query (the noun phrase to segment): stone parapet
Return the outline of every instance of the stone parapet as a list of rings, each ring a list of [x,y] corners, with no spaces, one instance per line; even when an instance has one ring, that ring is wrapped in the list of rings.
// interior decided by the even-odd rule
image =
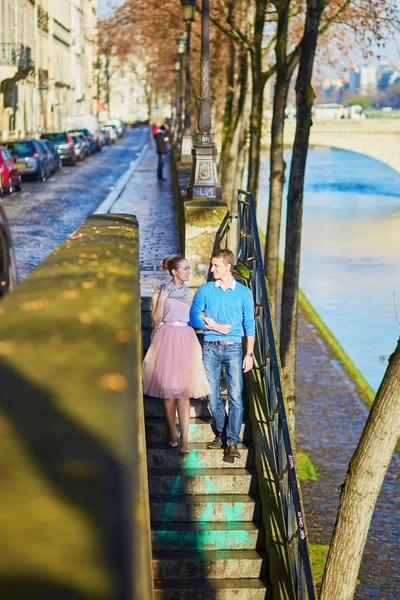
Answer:
[[[198,287],[207,281],[209,269],[211,253],[221,246],[221,239],[224,226],[228,217],[228,208],[225,202],[213,200],[194,200],[184,202],[185,240],[185,255],[189,261],[191,268],[191,279],[189,285],[192,287]]]

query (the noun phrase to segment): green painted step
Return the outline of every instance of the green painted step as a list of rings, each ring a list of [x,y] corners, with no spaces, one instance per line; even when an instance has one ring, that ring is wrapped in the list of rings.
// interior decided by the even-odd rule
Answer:
[[[210,418],[191,418],[189,426],[189,439],[191,443],[204,442],[208,442],[215,438],[211,427],[212,419]],[[165,418],[152,417],[145,420],[146,436],[147,443],[166,443],[167,439],[167,424]],[[242,441],[247,442],[251,441],[251,426],[250,421],[246,421],[242,424],[240,433]]]
[[[156,580],[154,583],[154,599],[157,600],[258,600],[272,600],[272,595],[269,587],[263,580],[257,579],[231,579],[215,580],[209,581],[172,579],[174,580]]]
[[[168,448],[166,444],[156,443],[151,443],[147,444],[147,463],[149,469],[182,468],[222,468],[228,464],[224,460],[224,453],[222,449],[207,449],[207,442],[189,443],[190,454],[184,456],[180,455],[176,450]],[[254,448],[244,444],[239,444],[238,447],[242,456],[240,459],[235,459],[234,463],[229,463],[230,468],[253,468],[254,464]]]
[[[195,522],[191,523],[158,523],[152,525],[152,550],[166,550],[170,549],[179,550],[239,550],[243,549],[252,550],[262,548],[264,543],[264,532],[262,526],[251,522],[228,522],[222,523]]]
[[[243,579],[264,578],[267,571],[267,562],[265,553],[254,550],[217,550],[200,552],[191,550],[168,550],[153,552],[153,573],[155,579],[198,579],[202,580],[219,579],[236,579],[239,573]]]
[[[165,495],[160,495],[150,496],[150,514],[154,527],[156,522],[189,522],[193,521],[212,522],[259,521],[261,518],[261,502],[258,496],[253,497],[249,495],[229,494],[209,494],[207,495],[183,495],[179,496]]]
[[[254,494],[257,490],[257,476],[255,470],[223,468],[221,469],[167,469],[158,471],[154,470],[149,470],[149,494],[167,494],[171,495],[180,494]]]

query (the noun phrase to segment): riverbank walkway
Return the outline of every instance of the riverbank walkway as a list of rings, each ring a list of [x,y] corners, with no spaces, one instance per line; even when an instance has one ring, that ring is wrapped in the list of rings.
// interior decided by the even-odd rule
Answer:
[[[308,453],[317,470],[318,481],[302,481],[302,491],[309,536],[312,544],[325,545],[329,544],[336,517],[338,502],[337,490],[344,479],[349,461],[355,449],[367,416],[367,410],[361,401],[349,377],[340,364],[333,356],[312,325],[300,313],[298,350],[297,385],[298,402],[296,436],[297,450]],[[142,296],[150,297],[152,289],[166,278],[161,269],[161,261],[163,257],[180,253],[178,225],[175,209],[171,172],[168,163],[165,167],[166,182],[158,183],[156,176],[157,157],[153,146],[149,145],[144,151],[123,191],[109,211],[135,214],[139,220],[140,240],[140,263]],[[400,597],[400,579],[398,534],[398,517],[400,513],[399,482],[400,461],[397,453],[393,458],[379,497],[368,537],[355,598],[359,600],[394,600]]]

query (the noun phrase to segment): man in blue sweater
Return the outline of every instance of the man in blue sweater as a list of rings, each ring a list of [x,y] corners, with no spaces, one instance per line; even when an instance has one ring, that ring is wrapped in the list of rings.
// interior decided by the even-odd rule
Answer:
[[[209,408],[212,415],[215,434],[215,439],[208,444],[207,448],[221,448],[226,437],[227,445],[224,452],[233,458],[240,458],[238,446],[243,415],[243,401],[242,397],[243,381],[242,374],[252,369],[255,334],[254,308],[253,297],[250,289],[237,282],[231,272],[234,265],[234,255],[230,250],[221,249],[213,252],[211,260],[211,271],[215,280],[201,286],[195,295],[190,313],[190,325],[195,328],[204,330],[203,360],[211,391],[209,398]],[[220,390],[220,384],[222,365],[224,365],[227,375],[229,410],[229,418],[226,412]],[[247,339],[247,351],[244,357],[242,351],[242,338],[245,332]],[[204,319],[200,316],[204,311]]]

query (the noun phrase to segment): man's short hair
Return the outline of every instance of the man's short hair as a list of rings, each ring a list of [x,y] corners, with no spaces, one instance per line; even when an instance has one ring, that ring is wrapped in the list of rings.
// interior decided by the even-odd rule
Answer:
[[[213,252],[211,258],[221,258],[224,260],[225,264],[230,264],[232,268],[234,267],[235,263],[235,257],[232,251],[228,249],[218,249],[214,251]]]

